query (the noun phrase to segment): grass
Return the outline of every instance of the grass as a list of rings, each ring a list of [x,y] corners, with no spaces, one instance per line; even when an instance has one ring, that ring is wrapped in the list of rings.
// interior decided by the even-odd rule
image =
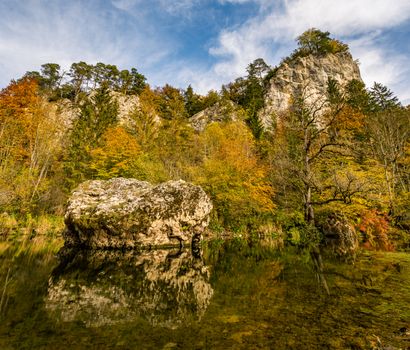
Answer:
[[[64,227],[64,220],[62,216],[46,215],[42,215],[35,217],[28,215],[24,217],[11,214],[4,213],[1,215],[0,228],[0,235],[3,239],[0,243],[0,252],[3,252],[8,249],[14,247],[18,247],[17,251],[19,255],[23,251],[28,250],[33,252],[52,251],[57,251],[63,244],[61,233],[62,234]]]

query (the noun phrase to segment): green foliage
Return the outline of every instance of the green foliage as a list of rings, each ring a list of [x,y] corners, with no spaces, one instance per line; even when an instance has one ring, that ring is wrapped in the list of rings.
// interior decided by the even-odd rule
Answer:
[[[247,70],[248,75],[245,77],[236,79],[234,83],[224,86],[222,90],[222,95],[226,98],[228,98],[242,107],[246,112],[247,123],[255,138],[258,140],[263,136],[264,129],[258,116],[259,111],[264,107],[265,75],[269,72],[270,68],[263,59],[259,58],[248,65]]]
[[[397,109],[400,105],[398,99],[387,87],[375,82],[369,93],[372,110],[373,112],[388,111],[386,110]]]
[[[65,158],[65,170],[69,189],[71,189],[79,183],[91,177],[92,173],[90,166],[92,150],[99,146],[105,131],[111,126],[116,125],[118,114],[118,104],[112,100],[109,90],[103,87],[95,91],[92,95],[85,98],[80,105],[80,113],[73,126],[69,141],[68,149]]]
[[[186,111],[185,106],[184,98],[180,90],[171,86],[167,84],[164,87],[160,88],[156,91],[160,98],[159,103],[159,110],[161,117],[168,120],[179,119],[183,119],[188,116]]]
[[[353,108],[358,110],[362,112],[366,112],[369,110],[370,102],[370,98],[369,94],[366,90],[363,82],[353,79],[347,84],[346,89],[346,102]]]
[[[298,58],[307,56],[312,55],[319,56],[323,55],[330,54],[344,53],[349,51],[348,45],[336,39],[332,39],[329,32],[323,32],[320,30],[315,28],[311,28],[306,31],[296,38],[299,47],[293,51],[291,55],[281,60],[280,66],[285,63],[289,64]],[[269,76],[274,76],[276,72],[277,68],[269,72]]]
[[[398,202],[396,197],[399,193],[404,195],[410,191],[410,184],[408,174],[409,153],[408,152],[410,145],[410,110],[402,108],[398,103],[396,98],[390,91],[379,84],[375,84],[375,86],[370,92],[372,104],[371,113],[369,113],[366,119],[366,129],[369,143],[368,145],[374,159],[382,166],[384,175],[385,189],[388,194],[390,214],[394,216]]]
[[[109,88],[110,90],[119,92],[129,95],[137,95],[141,93],[146,85],[146,78],[138,72],[136,68],[131,68],[131,70],[119,70],[115,65],[105,64],[100,62],[94,65],[81,61],[72,64],[68,72],[61,72],[61,66],[55,63],[47,63],[42,65],[40,73],[36,71],[27,72],[24,76],[36,79],[42,91],[47,95],[50,100],[57,100],[60,98],[69,98],[77,103],[83,95],[93,90],[99,88]]]
[[[307,223],[302,212],[295,211],[290,214],[282,211],[279,211],[276,215],[276,220],[282,227],[284,231],[285,235],[285,240],[288,244],[300,247],[301,248],[309,248],[318,246],[322,240],[322,236],[315,226]]]
[[[187,89],[184,92],[184,96],[185,108],[188,115],[188,117],[190,117],[202,110],[205,109],[202,107],[204,107],[200,96],[194,93],[193,89],[190,84]]]
[[[297,39],[299,53],[303,55],[314,54],[320,54],[333,53],[344,52],[348,51],[348,46],[345,44],[335,39],[330,39],[330,32],[323,32],[315,28],[311,28],[306,31],[300,35]]]
[[[410,108],[404,108],[388,88],[378,83],[368,92],[361,81],[353,80],[343,87],[330,78],[325,94],[314,99],[309,94],[309,87],[305,86],[293,97],[289,111],[276,119],[274,129],[264,132],[259,116],[264,104],[266,86],[278,68],[272,69],[260,58],[248,65],[246,75],[223,87],[220,93],[212,90],[205,96],[197,95],[190,85],[185,91],[168,85],[152,90],[145,82],[145,77],[135,69],[121,70],[114,65],[99,63],[92,65],[82,62],[73,63],[66,74],[57,63],[47,63],[41,66],[41,72],[30,72],[0,92],[0,213],[5,213],[0,230],[9,232],[14,220],[21,220],[29,226],[37,216],[46,213],[62,214],[67,193],[80,182],[94,178],[108,179],[119,176],[131,177],[156,183],[170,179],[184,179],[201,185],[211,197],[214,205],[211,228],[218,231],[230,230],[242,234],[252,232],[271,234],[282,229],[289,244],[305,247],[315,247],[322,239],[314,224],[320,225],[321,213],[340,212],[359,228],[371,247],[389,249],[393,246],[408,247],[410,192]],[[311,54],[321,55],[348,51],[348,46],[332,38],[328,32],[311,29],[298,37],[299,48],[287,60]],[[125,95],[139,94],[138,104],[127,116],[130,123],[118,124],[118,104],[113,99],[112,90]],[[65,134],[60,126],[62,121],[53,101],[69,97],[79,114]],[[188,119],[201,110],[213,106],[219,111],[217,120],[200,133],[194,131]],[[228,121],[234,113],[238,121]],[[401,242],[394,245],[391,236]]]

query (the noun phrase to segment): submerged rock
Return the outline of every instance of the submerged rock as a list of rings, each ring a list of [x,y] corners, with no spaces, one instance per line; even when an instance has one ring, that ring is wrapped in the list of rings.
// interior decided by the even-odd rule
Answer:
[[[210,212],[212,208],[211,201],[201,188],[181,180],[177,181],[170,181],[154,186],[146,182],[133,179],[115,178],[106,181],[102,180],[86,181],[75,190],[69,200],[65,218],[66,230],[63,235],[67,246],[80,246],[90,248],[129,248],[146,246],[154,247],[178,245],[200,239],[203,229],[208,225]]]

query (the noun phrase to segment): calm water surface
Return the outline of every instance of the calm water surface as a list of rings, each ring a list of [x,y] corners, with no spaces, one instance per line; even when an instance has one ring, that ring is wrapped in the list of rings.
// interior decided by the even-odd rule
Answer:
[[[278,251],[256,242],[231,241],[227,242],[211,242],[196,251],[160,250],[137,252],[131,251],[65,252],[58,258],[51,252],[34,253],[31,249],[20,250],[11,247],[0,255],[0,349],[339,349],[410,349],[410,253],[392,253],[362,252],[354,259],[343,261],[334,257],[323,255],[324,274],[318,274],[308,252],[293,250]]]

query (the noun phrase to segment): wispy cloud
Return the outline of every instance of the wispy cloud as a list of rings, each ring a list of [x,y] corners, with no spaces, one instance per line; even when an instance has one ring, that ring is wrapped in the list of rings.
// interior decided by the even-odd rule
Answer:
[[[29,70],[38,69],[42,63],[57,62],[66,68],[73,62],[82,60],[92,63],[99,61],[115,64],[122,68],[137,67],[153,85],[168,83],[184,88],[191,83],[195,89],[203,93],[210,89],[219,89],[221,85],[245,74],[247,65],[258,57],[262,57],[270,64],[275,65],[295,48],[295,38],[308,28],[313,27],[328,31],[350,45],[354,57],[360,59],[363,78],[370,85],[375,81],[386,84],[403,100],[410,99],[408,84],[410,80],[410,70],[408,62],[410,45],[391,45],[395,38],[390,32],[399,26],[406,26],[406,34],[410,33],[410,2],[406,0],[343,0],[174,0],[69,0],[0,0],[0,11],[3,15],[0,24],[0,85],[4,86],[13,78],[17,78]]]
[[[399,78],[405,74],[410,79],[410,72],[403,63],[407,56],[390,51],[378,40],[384,30],[392,28],[410,20],[410,2],[406,0],[397,0],[393,2],[386,0],[346,0],[342,2],[337,0],[285,0],[274,2],[261,1],[254,0],[264,7],[265,11],[260,11],[257,16],[249,20],[238,28],[225,30],[220,33],[218,44],[210,49],[210,53],[219,59],[211,71],[223,80],[229,79],[244,73],[247,64],[258,57],[262,57],[275,64],[294,47],[294,39],[308,28],[314,27],[329,31],[334,35],[349,43],[356,58],[360,58],[364,80],[369,84],[376,80],[385,84],[392,84],[402,99],[407,97]],[[243,2],[240,0],[220,0],[226,2]],[[388,58],[389,65],[385,66]]]
[[[148,42],[146,28],[137,28],[113,8],[100,8],[97,1],[86,2],[77,0],[52,2],[39,0],[13,1],[13,4],[0,0],[0,12],[7,14],[0,23],[0,63],[0,83],[4,86],[12,78],[18,78],[28,70],[38,69],[41,64],[49,62],[57,62],[66,68],[73,62],[83,60],[90,63],[101,61],[116,64],[120,66],[128,66],[133,63],[147,62],[147,66],[161,61],[168,51],[168,46],[162,43],[157,45],[155,40]],[[124,31],[125,25],[129,31]]]

